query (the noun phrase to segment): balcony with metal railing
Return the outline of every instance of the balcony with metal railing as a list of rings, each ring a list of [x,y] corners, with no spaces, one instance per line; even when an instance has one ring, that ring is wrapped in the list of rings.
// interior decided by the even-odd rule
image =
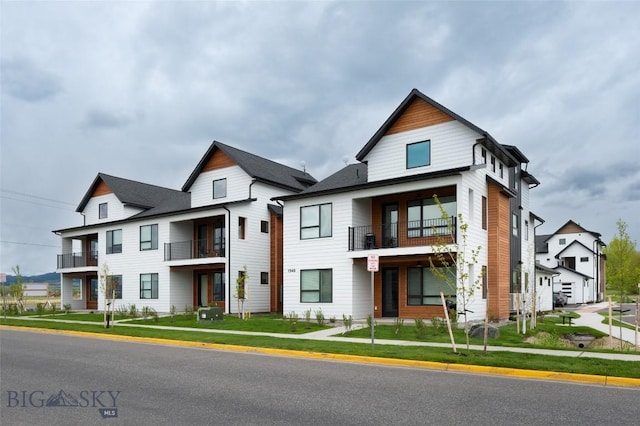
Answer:
[[[348,237],[349,251],[369,250],[419,246],[456,243],[457,223],[455,216],[444,218],[435,218],[418,221],[400,222],[383,225],[367,225],[348,228],[349,235]]]
[[[93,267],[97,267],[98,263],[98,251],[92,251],[88,253],[79,252],[75,253],[66,253],[57,255],[57,269],[69,269],[78,268]]]
[[[164,243],[164,260],[169,261],[198,259],[219,258],[225,256],[225,248],[224,239],[217,241],[211,246],[204,240],[194,242],[193,240],[187,241],[168,243]]]

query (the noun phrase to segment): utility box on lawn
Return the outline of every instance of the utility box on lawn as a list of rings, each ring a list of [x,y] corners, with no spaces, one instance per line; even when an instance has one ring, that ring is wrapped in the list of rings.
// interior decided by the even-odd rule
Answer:
[[[198,309],[198,322],[217,321],[223,321],[223,310],[218,307],[210,307],[208,308],[202,308]]]

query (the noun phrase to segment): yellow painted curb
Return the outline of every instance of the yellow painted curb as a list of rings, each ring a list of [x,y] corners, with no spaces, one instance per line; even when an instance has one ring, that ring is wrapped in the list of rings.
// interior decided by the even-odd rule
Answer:
[[[580,374],[499,367],[483,366],[390,358],[384,358],[356,355],[314,352],[235,345],[173,340],[168,339],[105,334],[78,331],[41,328],[0,325],[0,329],[8,329],[84,337],[101,338],[99,339],[177,346],[206,349],[211,349],[250,353],[258,353],[291,357],[359,363],[377,364],[457,372],[461,372],[512,377],[559,381],[565,381],[606,386],[631,387],[640,387],[640,379],[620,377]]]

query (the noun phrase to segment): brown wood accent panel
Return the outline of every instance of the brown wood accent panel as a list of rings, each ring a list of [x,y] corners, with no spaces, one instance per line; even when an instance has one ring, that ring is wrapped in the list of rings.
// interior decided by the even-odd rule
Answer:
[[[569,222],[559,229],[556,233],[557,234],[575,234],[588,232],[583,228],[579,225],[573,222]]]
[[[204,166],[201,172],[205,172],[218,169],[234,166],[235,162],[228,157],[224,152],[217,148]]]
[[[270,271],[269,275],[270,297],[270,311],[282,313],[283,311],[281,296],[283,281],[283,218],[270,212],[270,224],[269,228],[270,236]]]
[[[452,117],[435,107],[421,99],[415,99],[404,112],[387,131],[385,134],[392,134],[429,126],[455,120]]]
[[[102,180],[100,180],[98,184],[96,186],[92,194],[92,197],[104,195],[112,193],[112,191],[108,185]]]
[[[498,186],[490,183],[488,187],[488,260],[487,270],[489,317],[494,320],[508,319],[510,308],[510,281],[511,277],[510,270],[510,216],[509,199]]]

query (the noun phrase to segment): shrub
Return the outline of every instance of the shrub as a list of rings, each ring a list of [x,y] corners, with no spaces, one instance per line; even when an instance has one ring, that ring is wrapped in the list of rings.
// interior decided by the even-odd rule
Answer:
[[[132,318],[137,318],[138,316],[138,312],[137,308],[135,304],[129,304],[128,309],[128,315]]]
[[[324,323],[325,319],[325,317],[321,309],[315,311],[316,320],[321,327]]]
[[[71,304],[65,304],[63,305],[63,309],[66,315],[67,314],[71,311]]]
[[[423,339],[427,337],[427,328],[426,324],[422,318],[417,318],[415,319],[414,320],[415,328],[418,338]]]
[[[401,334],[404,322],[404,319],[398,317],[394,319],[395,335],[399,336]]]
[[[186,319],[192,319],[194,314],[194,308],[190,305],[185,305],[184,310],[184,315]]]
[[[308,329],[310,328],[311,314],[311,309],[307,309],[305,312],[305,328]]]
[[[36,306],[36,311],[38,315],[43,315],[45,312],[45,304],[43,303],[37,303]]]

